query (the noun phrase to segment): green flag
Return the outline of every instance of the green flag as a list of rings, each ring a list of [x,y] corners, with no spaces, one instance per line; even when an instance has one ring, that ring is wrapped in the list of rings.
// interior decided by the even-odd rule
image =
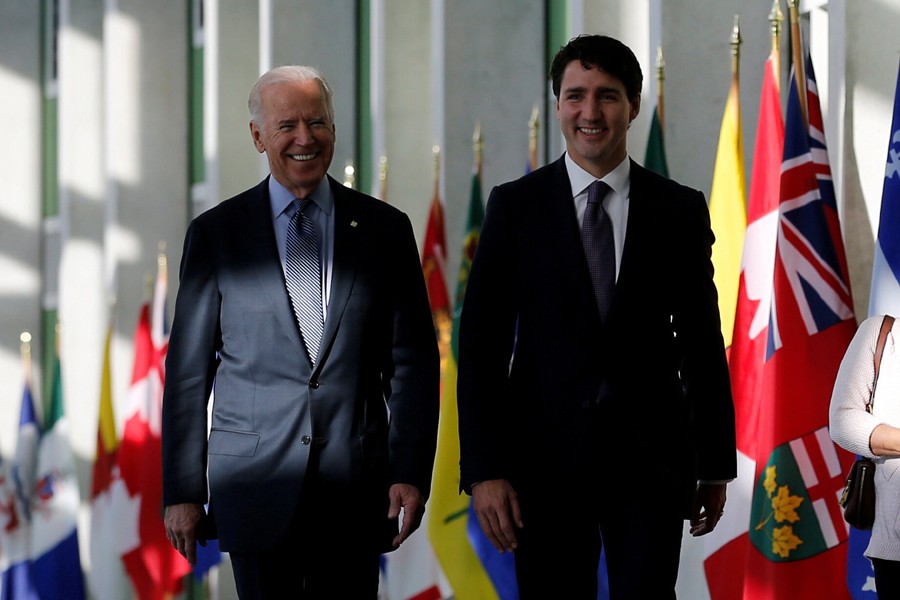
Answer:
[[[662,127],[659,119],[658,108],[655,108],[653,113],[644,162],[645,167],[662,175],[668,177],[668,170],[665,151]]]

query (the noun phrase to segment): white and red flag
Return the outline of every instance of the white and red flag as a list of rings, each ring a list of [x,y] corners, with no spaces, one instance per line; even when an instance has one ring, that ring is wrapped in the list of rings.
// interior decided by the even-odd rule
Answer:
[[[130,537],[123,550],[123,560],[139,600],[162,600],[180,591],[183,577],[191,571],[190,565],[171,545],[166,537],[163,521],[161,447],[161,414],[164,377],[164,365],[168,341],[168,327],[166,316],[167,270],[162,256],[154,293],[152,319],[150,303],[142,304],[134,340],[134,361],[132,380],[128,395],[127,415],[121,442],[118,449],[119,473],[126,486],[130,499],[138,504],[138,523],[126,535]]]

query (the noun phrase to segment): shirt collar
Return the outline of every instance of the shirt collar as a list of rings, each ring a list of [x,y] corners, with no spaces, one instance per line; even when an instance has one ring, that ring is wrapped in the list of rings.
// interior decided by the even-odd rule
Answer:
[[[621,163],[601,179],[615,192],[622,197],[628,198],[630,170],[630,161],[627,155]],[[573,197],[585,192],[587,187],[597,179],[596,177],[579,166],[571,157],[567,151],[565,157],[565,164],[573,193]]]
[[[290,207],[296,197],[273,177],[269,177],[268,187],[270,198],[270,205],[273,217],[278,217]],[[329,177],[328,179],[327,175],[309,197],[318,207],[324,214],[330,214],[333,208],[333,196],[331,190]]]

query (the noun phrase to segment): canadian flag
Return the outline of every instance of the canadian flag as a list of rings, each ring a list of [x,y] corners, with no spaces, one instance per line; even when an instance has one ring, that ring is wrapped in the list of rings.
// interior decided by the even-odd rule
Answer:
[[[171,545],[166,537],[163,521],[161,447],[161,416],[164,376],[164,364],[168,341],[168,326],[166,319],[167,270],[164,255],[161,255],[154,293],[152,321],[150,304],[145,303],[141,308],[134,339],[135,353],[132,380],[129,390],[127,416],[118,455],[119,473],[126,486],[130,499],[139,505],[136,527],[125,532],[126,538],[122,556],[129,576],[140,600],[161,600],[180,591],[183,577],[191,571],[190,565]]]

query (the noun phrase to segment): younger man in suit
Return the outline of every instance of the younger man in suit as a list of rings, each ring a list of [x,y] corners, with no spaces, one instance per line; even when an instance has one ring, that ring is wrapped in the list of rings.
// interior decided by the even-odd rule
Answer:
[[[607,36],[587,35],[574,38],[555,55],[550,74],[566,151],[557,161],[492,191],[469,279],[461,317],[458,392],[462,489],[471,494],[481,528],[499,552],[514,551],[520,598],[596,599],[600,546],[605,546],[611,599],[674,599],[684,519],[689,519],[693,536],[713,531],[724,509],[727,482],[736,476],[734,411],[710,261],[713,238],[704,194],[646,170],[626,155],[627,130],[639,113],[642,73],[633,52],[620,42]]]

